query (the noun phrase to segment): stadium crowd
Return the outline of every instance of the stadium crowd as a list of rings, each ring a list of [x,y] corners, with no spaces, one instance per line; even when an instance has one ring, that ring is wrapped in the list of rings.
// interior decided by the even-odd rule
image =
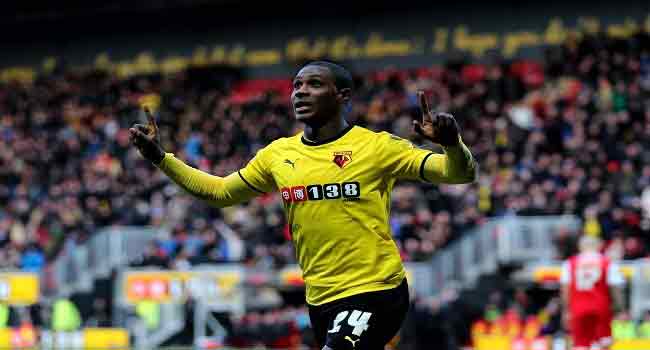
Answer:
[[[205,261],[237,261],[273,265],[294,261],[279,195],[269,194],[243,205],[219,211],[184,195],[157,170],[141,158],[129,143],[127,128],[141,117],[140,105],[144,99],[159,98],[159,119],[165,147],[195,166],[215,174],[226,174],[239,168],[259,149],[273,140],[299,131],[288,107],[289,82],[275,84],[276,89],[265,91],[250,83],[231,86],[235,94],[194,81],[184,72],[171,75],[151,75],[120,79],[107,72],[61,70],[28,84],[14,82],[0,85],[0,202],[0,266],[40,270],[66,240],[83,241],[99,227],[111,225],[168,225],[172,228],[170,237],[151,246],[146,253],[155,263],[177,268]],[[648,254],[650,221],[650,154],[642,151],[650,146],[650,44],[647,32],[625,40],[591,36],[547,49],[544,62],[520,60],[509,63],[496,58],[485,64],[467,64],[464,59],[451,59],[446,65],[410,70],[391,69],[355,76],[356,92],[348,119],[353,123],[375,130],[387,130],[420,143],[411,131],[411,119],[419,115],[415,92],[423,88],[433,99],[436,109],[452,112],[461,123],[464,138],[481,164],[481,177],[477,184],[458,186],[435,186],[407,183],[394,189],[391,226],[405,260],[424,260],[459,234],[490,216],[513,215],[576,214],[584,220],[584,233],[603,236],[621,257],[632,258]],[[224,221],[231,230],[218,229],[213,223]]]
[[[272,84],[276,89],[267,90],[249,82],[230,86],[236,93],[198,83],[186,72],[119,79],[108,71],[77,71],[61,69],[30,84],[16,82],[0,84],[0,204],[0,267],[40,271],[67,241],[84,242],[97,228],[113,225],[169,225],[170,237],[149,244],[140,264],[182,269],[201,262],[241,262],[276,267],[295,260],[279,194],[268,194],[243,205],[216,211],[182,193],[130,146],[127,128],[143,117],[139,109],[143,100],[159,98],[160,127],[165,148],[199,169],[222,175],[238,169],[260,148],[277,138],[299,131],[288,107],[289,80]],[[432,96],[436,109],[453,113],[461,125],[464,139],[482,166],[478,183],[460,186],[434,186],[412,183],[398,184],[393,193],[391,227],[405,261],[420,261],[490,216],[514,215],[576,214],[584,221],[583,233],[599,236],[609,242],[607,252],[615,258],[646,257],[650,251],[650,153],[642,151],[650,149],[650,38],[646,32],[624,40],[595,35],[547,49],[543,61],[488,59],[486,64],[468,64],[464,58],[452,59],[445,65],[411,70],[392,69],[355,76],[356,92],[348,119],[353,123],[375,130],[386,130],[421,143],[411,132],[411,119],[419,115],[415,91],[422,89]],[[242,338],[264,343],[291,341],[296,334],[306,331],[304,309],[286,309],[265,315],[249,314],[242,319]],[[442,310],[439,302],[417,301],[416,324],[436,326]],[[542,322],[542,330],[558,322],[557,307],[552,301],[540,311],[549,323]],[[282,325],[276,330],[264,326],[265,321]],[[568,235],[559,244],[562,249],[573,238]],[[432,336],[436,332],[424,327],[420,333]]]

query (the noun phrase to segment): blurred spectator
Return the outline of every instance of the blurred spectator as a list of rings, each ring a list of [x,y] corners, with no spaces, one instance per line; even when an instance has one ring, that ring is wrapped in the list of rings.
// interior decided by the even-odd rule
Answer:
[[[167,267],[169,263],[166,255],[164,251],[159,246],[156,241],[150,241],[145,248],[141,260],[133,262],[130,266],[149,266],[162,268]]]
[[[90,318],[84,323],[88,327],[111,327],[112,323],[109,317],[108,312],[108,307],[106,299],[98,297],[94,299],[92,306],[92,312]]]
[[[450,350],[457,349],[457,335],[455,331],[453,321],[455,318],[451,304],[444,303],[440,300],[436,300],[418,299],[415,303],[407,319],[406,324],[413,330],[415,342],[413,349],[421,349],[428,348],[434,343],[440,350]],[[408,341],[408,335],[404,335],[404,339]]]
[[[635,322],[630,317],[629,312],[625,311],[618,314],[612,322],[612,336],[615,341],[621,340],[625,340],[634,339],[637,337],[636,326]]]
[[[640,338],[649,339],[650,339],[650,311],[646,311],[643,316],[643,318],[639,325],[637,333]]]
[[[539,314],[539,318],[542,325],[541,335],[554,335],[559,333],[563,330],[562,319],[562,311],[560,299],[559,297],[553,297],[541,311]]]
[[[157,301],[144,300],[139,302],[136,306],[136,314],[141,318],[145,325],[147,329],[152,330],[157,329],[160,325],[160,305]]]
[[[218,211],[188,197],[131,148],[127,128],[142,117],[138,102],[145,96],[159,98],[158,114],[164,147],[197,168],[222,176],[236,170],[271,140],[296,133],[300,127],[292,118],[285,95],[272,91],[246,100],[201,84],[185,72],[120,78],[108,71],[71,71],[40,77],[32,84],[0,83],[0,222],[0,268],[39,272],[64,247],[72,249],[101,227],[116,225],[150,225],[171,227],[170,237],[148,243],[141,260],[132,265],[189,270],[196,264],[242,262],[255,267],[279,267],[296,261],[280,197],[270,193],[242,205]],[[418,115],[416,91],[422,89],[433,95],[435,109],[453,112],[462,128],[463,136],[481,165],[481,180],[471,185],[453,186],[401,183],[393,189],[390,227],[404,261],[423,261],[490,216],[574,214],[583,220],[583,232],[608,241],[605,253],[613,259],[647,258],[650,248],[650,152],[650,36],[642,32],[627,40],[587,34],[581,41],[549,48],[543,61],[519,60],[477,64],[466,62],[408,70],[389,70],[358,75],[350,122],[374,130],[386,130],[421,143],[410,131],[410,120]],[[254,311],[234,320],[229,346],[294,347],[301,337],[305,346],[315,346],[305,307]],[[562,332],[560,302],[554,297],[539,311],[524,290],[517,290],[510,301],[497,291],[486,300],[478,329],[553,334]],[[409,321],[416,335],[410,338],[412,347],[456,349],[466,320],[453,290],[446,290],[442,299],[415,299]],[[51,321],[55,330],[71,330],[79,328],[78,311],[68,300],[56,301]],[[613,324],[615,339],[634,338],[637,329],[627,313],[619,314]],[[555,236],[559,254],[566,258],[575,247],[575,234],[564,230]],[[150,328],[158,328],[158,304],[138,304],[138,312]],[[108,324],[106,300],[97,298],[89,325]],[[638,326],[638,335],[650,339],[650,312]],[[0,303],[0,326],[8,322],[9,310]],[[437,146],[426,143],[422,146],[441,151]]]
[[[273,349],[295,349],[302,344],[314,349],[313,337],[304,337],[300,336],[306,332],[305,324],[299,325],[297,315],[306,315],[306,309],[303,307],[297,310],[291,307],[284,307],[282,308],[249,312],[240,318],[235,318],[232,320],[233,328],[226,340],[227,345],[235,347],[251,347],[260,345]]]
[[[183,271],[190,270],[191,265],[188,259],[189,256],[187,248],[182,246],[178,246],[175,251],[174,256],[172,260],[169,265],[169,268],[176,270]]]
[[[24,250],[20,259],[20,267],[24,270],[30,272],[39,272],[43,267],[45,263],[45,258],[43,253],[40,248],[37,244],[33,243]]]
[[[286,94],[273,91],[247,99],[199,83],[186,72],[145,75],[122,79],[108,71],[67,71],[53,76],[42,76],[30,84],[14,82],[0,84],[0,234],[0,267],[39,272],[62,249],[82,244],[100,227],[116,225],[150,225],[171,227],[171,236],[148,244],[141,260],[133,265],[186,270],[197,264],[239,262],[258,267],[280,267],[296,261],[280,197],[270,193],[238,206],[218,211],[190,198],[138,155],[130,144],[127,129],[135,121],[143,118],[138,105],[144,96],[160,99],[157,109],[164,147],[197,168],[222,176],[236,170],[271,140],[297,133],[300,127],[291,116]],[[386,130],[420,143],[424,142],[410,131],[409,120],[418,115],[416,91],[421,88],[431,94],[436,108],[454,113],[462,127],[463,137],[482,166],[479,182],[461,186],[400,183],[393,190],[390,226],[404,261],[422,261],[489,217],[512,215],[575,215],[583,219],[583,232],[608,240],[606,253],[614,259],[647,257],[650,249],[650,155],[645,151],[650,145],[650,39],[645,32],[625,40],[587,34],[581,41],[549,48],[543,61],[519,60],[479,64],[460,62],[411,70],[389,70],[358,75],[349,121],[373,130]],[[491,322],[502,317],[508,305],[523,319],[533,314],[532,303],[520,292],[513,305],[489,299],[485,317]],[[248,315],[241,323],[251,332],[283,317],[272,315]],[[567,256],[575,243],[572,232],[559,232],[555,239],[561,255]],[[556,330],[556,307],[550,304],[546,308],[545,332]],[[442,307],[420,303],[417,308],[431,318],[446,313]],[[439,147],[426,143],[422,146],[440,151]],[[272,335],[259,340],[268,343]]]
[[[51,329],[56,332],[70,332],[78,330],[81,326],[81,321],[80,314],[76,306],[69,299],[61,298],[55,301],[53,305]]]
[[[9,325],[9,321],[10,309],[9,305],[3,302],[4,303],[0,303],[0,329],[3,329],[8,327]]]

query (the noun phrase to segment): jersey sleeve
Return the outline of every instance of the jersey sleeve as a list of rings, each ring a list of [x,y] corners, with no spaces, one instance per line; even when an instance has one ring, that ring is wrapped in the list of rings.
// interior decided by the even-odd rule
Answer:
[[[607,274],[607,284],[610,286],[619,287],[617,286],[622,286],[625,282],[625,280],[619,264],[612,262],[609,263]]]
[[[438,154],[414,146],[411,142],[388,133],[384,133],[380,139],[385,153],[384,163],[388,171],[393,177],[405,179],[418,179],[426,182],[456,184],[473,182],[477,176],[477,166],[469,149],[460,141],[458,146],[448,147],[443,147],[444,154]]]
[[[194,197],[204,200],[211,205],[218,207],[224,207],[239,203],[244,202],[260,194],[251,188],[242,178],[238,173],[233,173],[225,177],[215,176],[194,168],[186,164],[171,153],[166,153],[164,158],[158,166],[170,179]]]
[[[409,141],[383,131],[380,138],[380,146],[383,151],[384,158],[382,158],[383,166],[389,176],[396,178],[416,180],[417,179],[424,180],[420,171],[427,157],[434,154],[430,151],[418,148]]]
[[[562,265],[561,269],[560,280],[561,285],[565,285],[565,286],[569,284],[571,279],[571,272],[570,263],[566,260]]]
[[[274,179],[270,170],[272,162],[271,153],[272,155],[272,144],[258,151],[254,158],[243,168],[238,171],[239,175],[244,182],[252,189],[260,193],[274,192],[277,187]]]

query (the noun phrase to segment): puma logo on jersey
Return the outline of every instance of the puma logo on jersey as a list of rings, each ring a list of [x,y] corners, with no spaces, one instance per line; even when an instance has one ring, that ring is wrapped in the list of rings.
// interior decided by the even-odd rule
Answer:
[[[295,161],[292,161],[288,159],[285,159],[284,162],[286,164],[291,165],[294,170],[295,168]]]
[[[343,338],[351,342],[354,349],[356,346],[356,342],[357,342],[361,339],[354,340],[349,336],[345,336],[345,338]]]

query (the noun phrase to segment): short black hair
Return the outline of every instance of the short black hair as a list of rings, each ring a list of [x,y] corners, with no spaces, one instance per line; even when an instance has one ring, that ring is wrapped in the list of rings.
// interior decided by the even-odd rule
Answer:
[[[335,84],[338,89],[348,88],[353,89],[353,81],[351,73],[347,69],[340,65],[332,62],[324,61],[320,60],[306,63],[301,69],[310,66],[317,66],[324,67],[330,70],[335,80]]]

